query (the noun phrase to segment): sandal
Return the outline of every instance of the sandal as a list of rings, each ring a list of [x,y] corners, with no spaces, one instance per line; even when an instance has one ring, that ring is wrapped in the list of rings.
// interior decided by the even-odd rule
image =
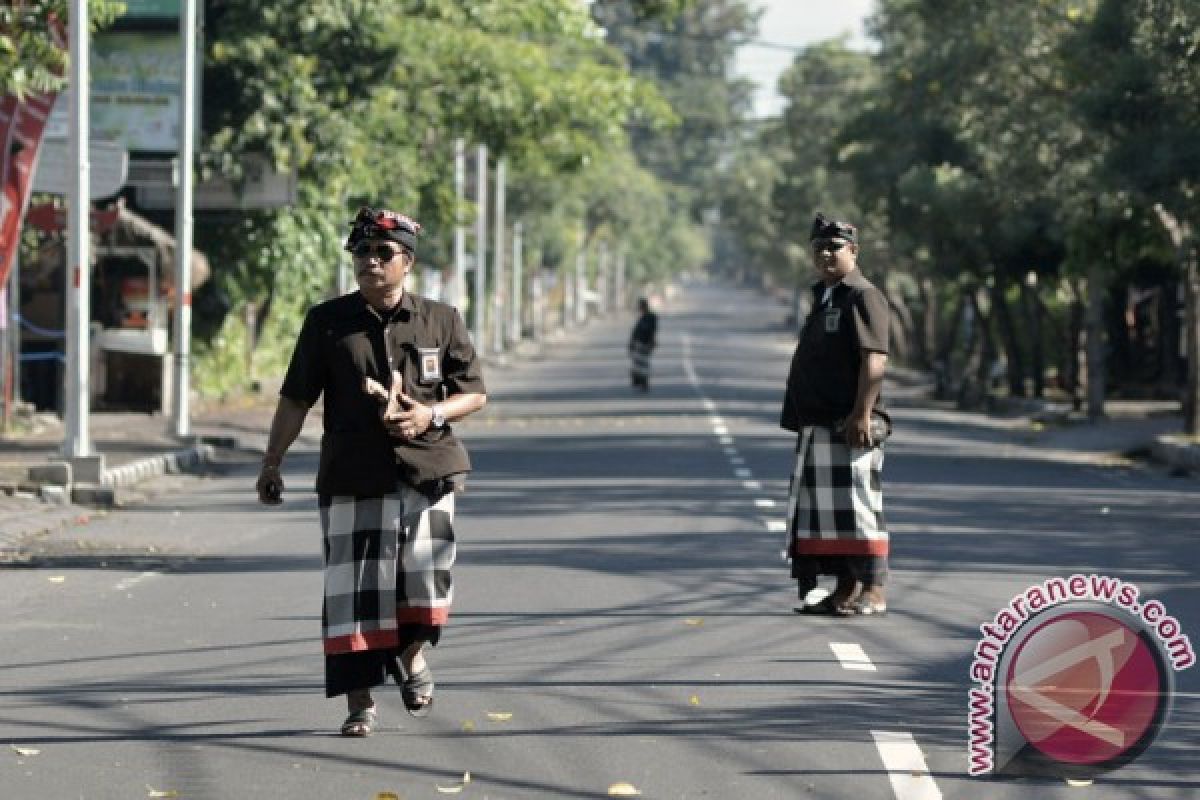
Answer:
[[[884,602],[873,602],[862,600],[858,600],[850,605],[851,614],[866,616],[875,615],[886,615],[887,611],[887,604]]]
[[[415,717],[423,717],[429,714],[433,705],[434,699],[433,695],[434,685],[433,675],[427,663],[422,669],[406,676],[401,684],[402,699],[409,714]]]
[[[828,595],[818,602],[795,607],[794,611],[801,614],[814,615],[839,616],[843,617],[855,615],[857,612],[853,610],[853,604],[846,601],[836,601],[833,595]]]
[[[354,737],[365,737],[371,734],[377,719],[377,710],[372,707],[351,712],[344,721],[340,730],[341,736]]]

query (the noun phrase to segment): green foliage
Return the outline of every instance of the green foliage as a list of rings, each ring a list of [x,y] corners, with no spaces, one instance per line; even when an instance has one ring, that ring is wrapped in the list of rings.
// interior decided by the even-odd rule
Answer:
[[[20,3],[7,3],[0,7],[0,96],[11,94],[21,97],[30,92],[58,91],[65,85],[67,61],[66,42],[69,3],[65,0],[28,0]],[[93,0],[89,3],[90,27],[93,32],[107,26],[125,10],[124,3],[117,0]]]

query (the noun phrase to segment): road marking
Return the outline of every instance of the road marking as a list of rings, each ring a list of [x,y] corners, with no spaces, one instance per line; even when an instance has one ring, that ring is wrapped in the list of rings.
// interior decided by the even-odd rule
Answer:
[[[146,571],[138,575],[127,578],[121,581],[115,586],[115,590],[120,591],[124,591],[130,589],[135,585],[147,579],[160,575],[162,573],[155,571]]]
[[[713,434],[720,436],[725,436],[729,434],[728,428],[722,425],[717,425],[713,427]]]
[[[723,445],[727,446],[731,446],[735,440],[732,437],[725,435],[718,437],[718,442]]]
[[[755,506],[762,508],[774,508],[776,504],[774,500],[767,498],[756,498],[754,501]]]
[[[731,455],[730,458],[731,464],[735,466],[741,466],[745,464],[745,460],[741,457],[736,455]],[[736,449],[732,451],[736,454]]]
[[[737,451],[735,447],[731,446],[725,446],[722,451],[727,455],[732,457],[737,455]]]
[[[861,645],[854,643],[830,642],[829,645],[834,654],[838,659],[844,669],[863,671],[876,671],[876,667],[870,660]]]
[[[720,416],[714,415],[709,418],[710,423],[714,426],[721,426],[725,424],[723,419]]]
[[[751,470],[744,468],[738,468],[734,470],[735,476],[741,479],[746,479],[751,478],[752,474]]]
[[[784,532],[786,529],[786,521],[780,520],[765,520],[765,526],[769,532]]]
[[[702,404],[706,410],[712,412],[716,410],[717,406],[712,400],[707,398],[702,398]]]
[[[742,486],[746,489],[752,491],[758,491],[762,489],[762,483],[756,480],[744,480]]]
[[[930,775],[924,757],[911,734],[903,732],[871,731],[882,761],[889,774],[890,781],[897,800],[941,800],[942,795]]]

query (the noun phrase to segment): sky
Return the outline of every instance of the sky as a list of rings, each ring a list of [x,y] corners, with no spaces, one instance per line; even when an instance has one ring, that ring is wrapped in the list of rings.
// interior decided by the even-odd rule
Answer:
[[[763,9],[757,40],[774,44],[801,47],[846,33],[850,34],[851,46],[868,47],[862,23],[875,7],[875,0],[751,0],[751,4]],[[782,72],[793,60],[795,53],[784,49],[747,45],[739,49],[736,59],[736,72],[758,84],[755,103],[755,116],[776,116],[781,111],[782,101],[775,90],[776,81]]]

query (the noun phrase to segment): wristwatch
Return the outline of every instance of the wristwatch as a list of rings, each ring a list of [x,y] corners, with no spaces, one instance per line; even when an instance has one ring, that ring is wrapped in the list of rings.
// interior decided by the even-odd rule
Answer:
[[[445,426],[447,422],[441,407],[438,403],[432,406],[431,427],[437,428],[441,428]]]

